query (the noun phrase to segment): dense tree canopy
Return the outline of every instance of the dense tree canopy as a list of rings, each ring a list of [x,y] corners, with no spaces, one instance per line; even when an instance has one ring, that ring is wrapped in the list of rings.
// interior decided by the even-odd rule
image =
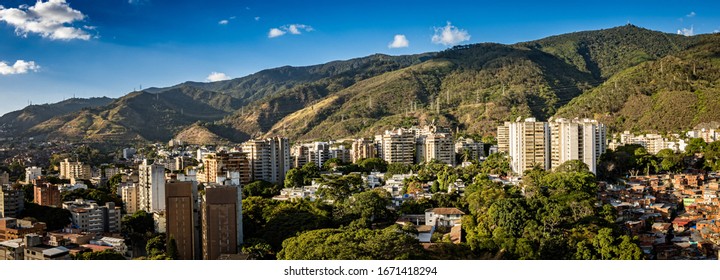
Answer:
[[[278,259],[293,260],[393,260],[420,258],[424,253],[417,240],[404,232],[399,226],[395,225],[381,230],[347,228],[343,229],[323,229],[310,231],[288,239],[283,242],[282,250],[278,253]]]

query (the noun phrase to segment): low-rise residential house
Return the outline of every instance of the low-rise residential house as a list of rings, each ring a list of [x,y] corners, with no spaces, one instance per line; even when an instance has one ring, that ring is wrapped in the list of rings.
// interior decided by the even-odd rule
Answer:
[[[23,239],[11,239],[13,240],[8,240],[0,242],[0,260],[24,260],[24,246]]]
[[[448,227],[452,227],[460,223],[461,218],[465,213],[460,210],[456,208],[432,208],[430,209],[426,209],[425,212],[426,225]]]
[[[376,172],[371,172],[371,173],[367,175],[363,175],[362,177],[365,183],[368,188],[376,188],[382,186],[382,178],[384,177],[384,173]]]
[[[61,246],[54,246],[42,244],[42,237],[38,235],[34,234],[29,234],[24,237],[24,260],[71,260],[70,251],[68,248]]]
[[[3,241],[21,238],[28,234],[37,234],[41,235],[45,233],[46,228],[46,224],[41,222],[34,222],[26,220],[21,219],[9,218],[0,218],[0,241]]]
[[[672,222],[673,228],[675,232],[682,232],[688,229],[691,225],[692,221],[688,219],[679,218],[675,218]]]
[[[112,248],[115,251],[119,253],[124,255],[128,252],[128,248],[126,244],[125,243],[125,239],[120,238],[108,237],[102,237],[102,238],[95,240],[91,240],[89,243],[94,245],[105,246]]]

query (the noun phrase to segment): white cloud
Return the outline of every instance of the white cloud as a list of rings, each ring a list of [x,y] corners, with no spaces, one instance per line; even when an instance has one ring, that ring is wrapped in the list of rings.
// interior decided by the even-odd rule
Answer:
[[[462,42],[470,40],[470,35],[466,30],[460,29],[452,25],[451,22],[447,22],[446,26],[441,28],[435,27],[435,33],[432,38],[432,42],[436,44],[450,45],[454,45]]]
[[[224,73],[216,72],[212,72],[206,79],[206,81],[210,82],[214,82],[226,80],[232,79]]]
[[[286,25],[276,28],[271,28],[268,34],[268,38],[273,38],[277,37],[282,36],[288,33],[295,35],[303,34],[301,32],[310,32],[314,30],[311,26],[302,24],[290,24]]]
[[[693,11],[685,16],[689,17],[687,18],[692,18],[692,17],[696,16],[696,13]]]
[[[388,48],[405,48],[409,46],[409,42],[406,37],[407,36],[400,34],[398,34],[394,36],[394,40],[388,46]]]
[[[70,40],[74,39],[89,40],[91,36],[86,31],[94,28],[85,27],[79,28],[72,25],[75,21],[82,21],[87,17],[79,11],[71,8],[64,0],[50,0],[46,2],[39,1],[33,6],[22,5],[17,8],[5,8],[0,5],[0,20],[14,27],[17,35],[25,37],[30,33],[35,33],[45,38],[56,40]]]
[[[714,33],[720,33],[720,29],[717,29],[712,32]]]
[[[223,25],[227,25],[229,22],[229,20],[222,20],[218,22],[218,24]]]
[[[691,36],[695,35],[694,34],[694,26],[691,26],[689,29],[687,28],[678,29],[677,32],[678,35]]]
[[[40,67],[33,61],[18,60],[12,65],[10,65],[5,62],[0,61],[0,75],[24,74],[31,71],[36,73]]]
[[[271,28],[268,34],[268,35],[269,38],[273,38],[281,36],[285,34],[286,32],[277,28]]]
[[[255,17],[254,18],[255,21],[259,21],[261,17],[257,16]]]

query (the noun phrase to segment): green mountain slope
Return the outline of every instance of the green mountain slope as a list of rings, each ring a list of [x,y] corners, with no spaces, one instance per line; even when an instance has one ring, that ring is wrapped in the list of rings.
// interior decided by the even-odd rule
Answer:
[[[667,129],[715,120],[717,57],[717,36],[678,36],[627,25],[608,29],[571,33],[510,45],[487,43],[459,46],[437,53],[402,56],[378,55],[305,67],[282,67],[231,80],[211,83],[188,82],[168,88],[153,88],[129,94],[105,106],[49,119],[29,129],[27,135],[59,135],[72,139],[101,140],[106,139],[139,139],[165,141],[177,136],[190,142],[223,141],[241,142],[253,137],[279,134],[302,140],[372,135],[388,128],[434,123],[471,133],[493,134],[497,125],[503,121],[530,116],[546,119],[554,115],[597,117],[618,129]],[[670,105],[686,109],[667,110]]]
[[[614,28],[594,31],[585,31],[553,36],[530,42],[517,44],[519,45],[541,50],[558,57],[575,66],[581,71],[590,73],[596,78],[606,79],[627,68],[646,61],[658,59],[670,54],[676,53],[686,49],[698,41],[698,37],[691,37],[654,31],[631,25],[626,25]]]
[[[698,124],[713,121],[720,121],[720,58],[720,35],[709,35],[695,36],[696,43],[686,50],[654,61],[648,61],[622,71],[598,87],[585,93],[558,111],[558,116],[570,117],[576,116],[597,118],[608,124],[616,131],[622,130],[645,131],[676,131],[690,128]]]

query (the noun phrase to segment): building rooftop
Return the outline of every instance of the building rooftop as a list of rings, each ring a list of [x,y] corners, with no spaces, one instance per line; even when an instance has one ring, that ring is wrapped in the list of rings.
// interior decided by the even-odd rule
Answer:
[[[0,246],[8,247],[16,249],[23,245],[23,239],[11,239],[13,240],[9,240],[1,242],[0,241]]]
[[[427,212],[432,212],[439,215],[464,215],[465,213],[460,210],[456,208],[431,208],[424,211]]]
[[[69,252],[69,249],[66,248],[62,246],[57,246],[59,247],[49,248],[51,249],[46,249],[42,251],[44,255],[49,256],[53,256]]]

